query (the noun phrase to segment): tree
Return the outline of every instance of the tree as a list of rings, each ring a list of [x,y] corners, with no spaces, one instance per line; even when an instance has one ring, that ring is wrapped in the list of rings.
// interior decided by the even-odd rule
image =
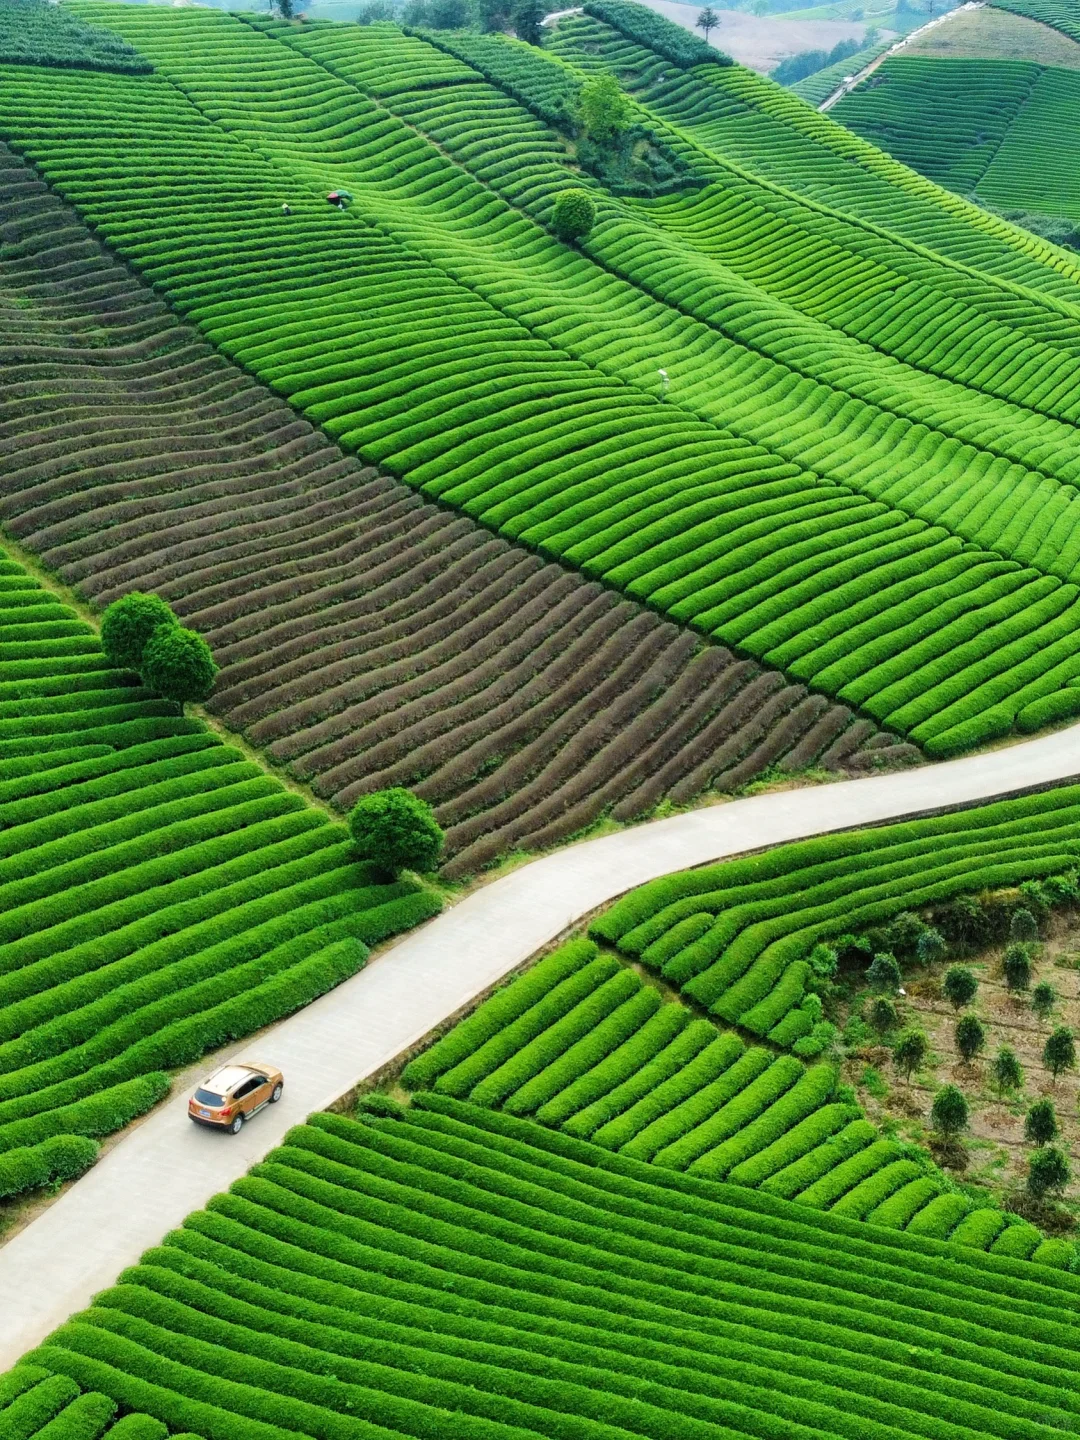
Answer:
[[[101,627],[102,648],[110,664],[118,668],[136,670],[140,668],[144,649],[153,632],[161,625],[177,625],[176,616],[169,605],[157,595],[133,591],[108,605],[103,615]]]
[[[544,7],[535,0],[517,0],[511,11],[511,19],[515,34],[520,39],[534,46],[540,46],[542,38],[541,23],[546,13]]]
[[[1045,1066],[1052,1072],[1055,1082],[1062,1071],[1076,1068],[1076,1049],[1074,1036],[1069,1028],[1062,1026],[1054,1030],[1047,1039],[1044,1047],[1042,1059]]]
[[[276,10],[280,17],[284,21],[292,21],[295,14],[295,9],[294,0],[271,0],[270,8],[272,13]]]
[[[152,633],[144,648],[140,670],[146,684],[166,698],[181,703],[204,701],[211,693],[218,670],[207,642],[194,631],[175,624],[160,626]]]
[[[927,926],[917,938],[915,948],[917,960],[924,966],[928,967],[944,958],[947,951],[947,944],[941,932],[935,928]]]
[[[889,952],[883,952],[875,955],[867,971],[867,978],[872,988],[879,992],[896,992],[900,987],[902,977],[899,966],[894,956]]]
[[[1026,990],[1030,985],[1032,970],[1032,964],[1030,954],[1026,945],[1022,943],[1013,943],[1007,947],[1003,961],[1003,969],[1006,986],[1011,992],[1016,993]]]
[[[586,238],[590,232],[595,221],[596,211],[593,199],[586,191],[575,188],[561,190],[557,196],[551,220],[552,232],[560,239],[567,243]]]
[[[709,34],[712,29],[718,27],[720,23],[720,17],[711,7],[707,6],[699,13],[695,26],[703,31],[706,43],[708,42]]]
[[[1032,992],[1031,999],[1032,1008],[1039,1020],[1044,1020],[1048,1018],[1057,1002],[1058,998],[1057,992],[1051,983],[1046,980],[1036,985]]]
[[[957,1048],[965,1063],[969,1063],[985,1048],[986,1032],[982,1023],[974,1014],[966,1014],[959,1019],[955,1028],[955,1039]]]
[[[393,21],[396,17],[396,7],[392,0],[368,0],[361,6],[357,19],[357,24],[364,25],[385,21]]]
[[[1032,1104],[1026,1115],[1024,1131],[1026,1139],[1037,1146],[1042,1146],[1057,1138],[1059,1132],[1059,1128],[1053,1103],[1049,1098],[1042,1098]]]
[[[469,23],[470,14],[467,0],[430,0],[430,27],[437,30],[448,30],[465,29]]]
[[[1025,908],[1018,908],[1013,914],[1010,921],[1009,934],[1010,941],[1026,944],[1038,940],[1037,924],[1031,911]]]
[[[355,804],[348,820],[358,858],[374,865],[381,871],[396,876],[403,868],[427,873],[436,866],[445,838],[429,804],[407,789],[396,787],[362,796]]]
[[[592,77],[582,86],[579,103],[579,118],[586,136],[600,145],[612,145],[627,127],[630,119],[630,109],[629,102],[612,75],[605,72]]]
[[[992,1063],[991,1070],[993,1083],[1000,1096],[1020,1089],[1023,1083],[1023,1072],[1015,1053],[1010,1047],[1002,1045]]]
[[[955,1009],[960,1010],[974,998],[978,988],[977,978],[969,968],[964,966],[951,966],[944,977],[943,986],[945,994]]]
[[[967,1126],[969,1118],[969,1110],[966,1098],[956,1086],[946,1085],[937,1092],[931,1108],[931,1119],[933,1127],[944,1139],[950,1139],[963,1131]]]
[[[1068,1184],[1071,1174],[1067,1159],[1060,1150],[1052,1146],[1046,1146],[1035,1151],[1031,1156],[1027,1184],[1028,1191],[1038,1199],[1043,1199],[1049,1192],[1062,1190]]]
[[[925,1033],[915,1028],[909,1028],[899,1036],[893,1050],[893,1056],[896,1066],[904,1075],[906,1080],[910,1081],[911,1074],[921,1066],[927,1055],[929,1048],[929,1043]]]
[[[898,1022],[897,1008],[891,1000],[884,996],[880,996],[875,999],[871,1008],[870,1022],[878,1032],[886,1032],[894,1028]]]

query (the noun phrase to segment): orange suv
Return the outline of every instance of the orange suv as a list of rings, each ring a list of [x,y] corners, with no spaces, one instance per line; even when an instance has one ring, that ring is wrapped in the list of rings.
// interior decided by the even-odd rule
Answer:
[[[275,1103],[282,1097],[283,1075],[277,1068],[245,1063],[234,1063],[225,1066],[202,1083],[189,1101],[189,1118],[197,1124],[239,1133],[244,1123],[268,1103]]]

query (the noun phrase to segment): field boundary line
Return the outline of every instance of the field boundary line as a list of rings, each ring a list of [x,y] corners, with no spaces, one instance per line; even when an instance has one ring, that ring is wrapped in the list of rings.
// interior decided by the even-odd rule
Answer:
[[[886,60],[905,48],[913,41],[950,20],[961,12],[986,8],[987,0],[965,0],[965,2],[906,35],[873,60],[855,75],[843,81],[817,108],[820,113],[825,113],[861,83]]]

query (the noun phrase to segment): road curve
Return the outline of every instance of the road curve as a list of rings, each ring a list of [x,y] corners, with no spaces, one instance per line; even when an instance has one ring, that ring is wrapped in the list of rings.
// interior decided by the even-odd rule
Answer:
[[[574,845],[530,863],[477,891],[388,949],[352,980],[269,1031],[253,1047],[237,1046],[234,1055],[247,1053],[283,1068],[287,1083],[282,1103],[266,1109],[236,1137],[198,1130],[186,1120],[187,1091],[177,1095],[115,1145],[87,1175],[0,1250],[0,1372],[116,1279],[118,1272],[277,1145],[288,1128],[348,1092],[582,918],[636,885],[673,871],[817,834],[944,810],[1080,777],[1080,724],[1029,742],[920,769],[735,800]]]

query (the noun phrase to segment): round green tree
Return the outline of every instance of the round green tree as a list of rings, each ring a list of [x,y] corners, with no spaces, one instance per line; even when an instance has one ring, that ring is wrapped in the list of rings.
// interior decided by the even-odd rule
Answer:
[[[870,1022],[878,1032],[883,1033],[892,1029],[898,1024],[898,1016],[896,1007],[892,1000],[885,996],[878,996],[873,1002],[870,1012]]]
[[[952,1085],[946,1085],[937,1092],[931,1108],[931,1121],[934,1129],[944,1138],[951,1139],[963,1131],[967,1126],[969,1118],[968,1102],[960,1089]]]
[[[1038,937],[1037,923],[1031,911],[1025,908],[1018,908],[1013,914],[1010,921],[1009,936],[1011,941],[1021,943],[1028,943],[1036,941]]]
[[[895,993],[900,987],[902,978],[900,968],[894,956],[889,952],[882,952],[874,956],[867,972],[867,978],[872,988],[879,993]]]
[[[992,1063],[991,1070],[993,1083],[999,1094],[1012,1093],[1020,1089],[1023,1083],[1023,1072],[1015,1052],[1010,1047],[1002,1045]]]
[[[1038,1199],[1044,1198],[1048,1193],[1062,1190],[1068,1184],[1071,1174],[1068,1162],[1064,1154],[1055,1147],[1049,1145],[1038,1149],[1032,1154],[1029,1164],[1027,1187],[1030,1193]]]
[[[929,1042],[924,1032],[915,1028],[909,1028],[899,1036],[893,1050],[894,1063],[907,1079],[922,1065],[929,1051]]]
[[[1030,954],[1026,945],[1022,943],[1013,943],[1007,947],[1003,961],[1003,970],[1006,986],[1013,994],[1029,989],[1032,973],[1032,964]]]
[[[972,970],[965,966],[954,965],[946,972],[943,983],[943,988],[946,996],[955,1009],[959,1010],[972,1001],[978,989],[978,982]]]
[[[552,231],[559,239],[567,243],[586,238],[590,232],[595,221],[596,211],[593,199],[585,190],[575,188],[561,190],[556,199],[551,221]]]
[[[969,1063],[985,1048],[986,1032],[982,1023],[974,1014],[966,1014],[959,1019],[955,1028],[955,1040],[957,1048],[965,1063]]]
[[[152,633],[144,648],[140,670],[145,683],[165,697],[181,704],[202,701],[210,696],[218,670],[208,644],[197,632],[175,625],[161,626]]]
[[[1061,1072],[1075,1068],[1076,1062],[1076,1048],[1074,1035],[1069,1028],[1062,1026],[1052,1031],[1045,1044],[1042,1058],[1044,1065],[1052,1072],[1055,1082]]]
[[[944,937],[939,930],[933,927],[927,927],[919,935],[915,943],[915,951],[918,962],[927,967],[943,959],[947,952],[947,944]]]
[[[395,875],[405,869],[426,872],[434,869],[442,850],[445,837],[429,804],[407,789],[396,787],[363,796],[354,805],[348,820],[358,858],[375,866],[380,870]]]
[[[110,664],[118,668],[139,670],[145,647],[154,631],[163,625],[172,626],[177,624],[176,616],[168,604],[157,595],[133,591],[108,605],[104,613],[101,625],[101,641],[104,652]]]
[[[1058,1000],[1057,992],[1052,984],[1047,981],[1042,981],[1032,989],[1031,1000],[1032,1009],[1040,1020],[1046,1020],[1052,1012]]]
[[[1041,1098],[1031,1105],[1025,1118],[1025,1139],[1038,1146],[1045,1145],[1059,1136],[1059,1128],[1053,1103],[1049,1098]]]

